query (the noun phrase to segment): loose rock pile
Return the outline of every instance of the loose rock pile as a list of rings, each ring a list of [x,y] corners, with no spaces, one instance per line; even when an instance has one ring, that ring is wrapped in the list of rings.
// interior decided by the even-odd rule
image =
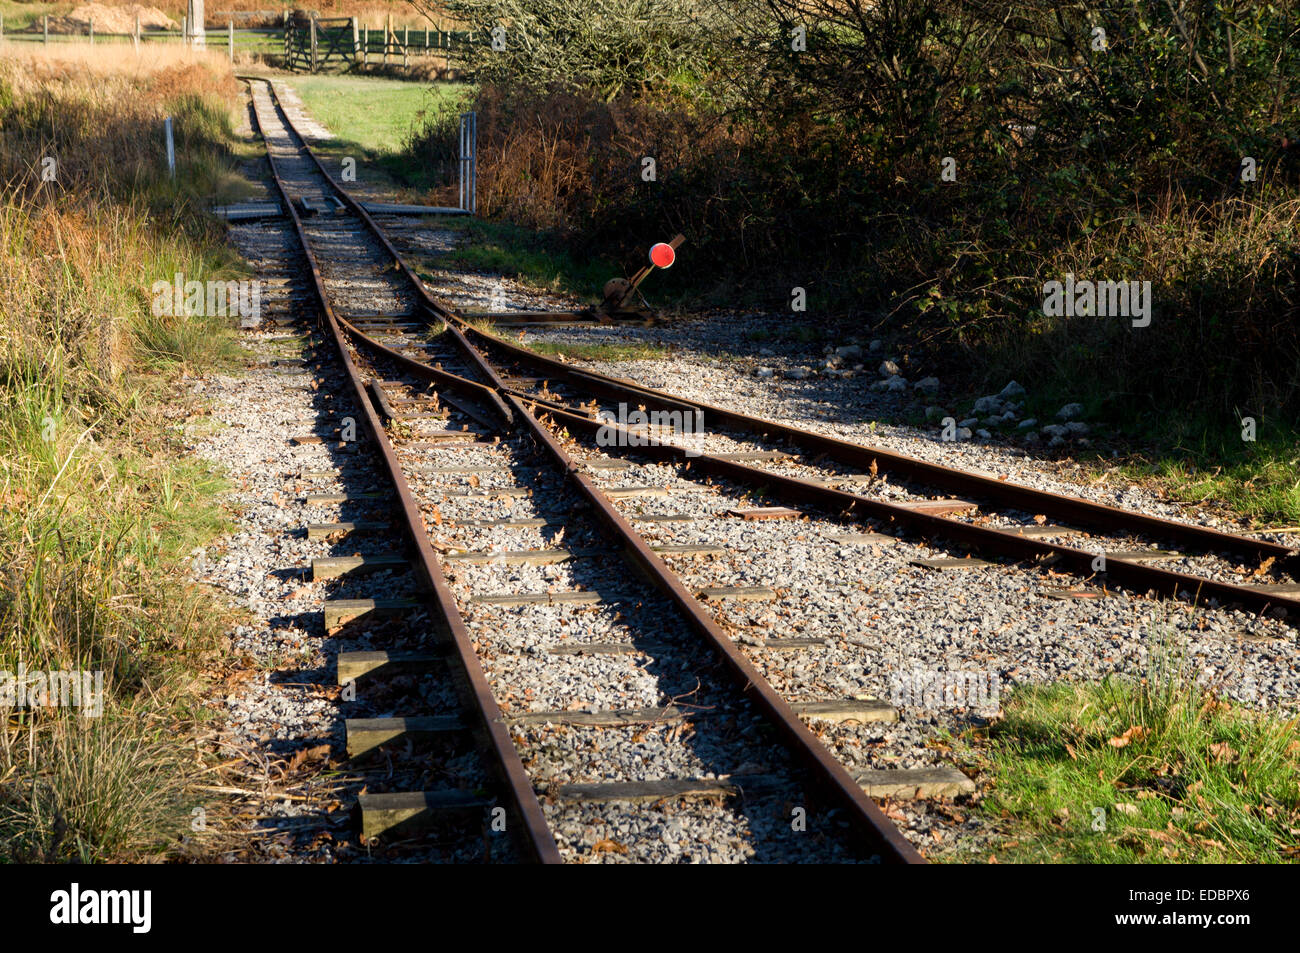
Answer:
[[[1032,446],[1044,441],[1049,448],[1062,447],[1069,441],[1080,447],[1088,446],[1089,425],[1076,418],[1083,414],[1083,404],[1069,403],[1057,410],[1056,417],[1060,422],[1040,426],[1037,418],[1020,416],[1024,404],[1016,399],[1027,396],[1024,387],[1012,379],[997,395],[986,395],[975,400],[970,408],[970,415],[957,422],[957,439],[966,440],[976,437],[983,440],[991,439],[995,431],[1012,432],[1024,443]],[[949,417],[948,410],[939,406],[926,407],[926,420],[941,422]]]
[[[1026,388],[1013,379],[997,393],[980,397],[962,411],[949,411],[954,405],[927,404],[924,409],[925,419],[934,426],[948,429],[955,422],[955,436],[958,441],[993,440],[996,435],[1013,438],[1030,447],[1041,445],[1054,449],[1068,444],[1078,447],[1089,446],[1090,425],[1079,419],[1085,410],[1078,402],[1067,403],[1057,411],[1055,421],[1041,426],[1037,418],[1023,416]],[[877,338],[864,347],[858,343],[826,348],[819,366],[803,364],[781,369],[766,365],[756,366],[753,374],[760,379],[810,380],[818,377],[843,379],[871,373],[864,362],[869,356],[888,354],[883,342]],[[912,382],[904,376],[898,360],[883,355],[875,369],[879,379],[869,385],[870,390],[905,398],[934,400],[942,388],[941,380],[930,375]],[[764,356],[774,356],[766,347],[759,352]]]

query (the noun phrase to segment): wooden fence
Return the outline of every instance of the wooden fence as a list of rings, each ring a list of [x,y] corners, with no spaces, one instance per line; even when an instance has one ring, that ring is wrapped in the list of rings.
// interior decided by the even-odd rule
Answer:
[[[364,69],[377,63],[409,65],[412,57],[437,57],[445,60],[448,67],[455,52],[473,41],[471,32],[422,29],[394,28],[391,14],[384,25],[376,27],[360,24],[356,18],[324,18],[297,11],[284,14],[283,50],[286,67],[292,71],[303,70],[315,73],[334,65],[345,69],[355,65]]]
[[[48,15],[37,22],[36,27],[22,32],[6,31],[4,17],[0,13],[0,42],[53,43],[131,43],[138,52],[142,44],[169,42],[189,45],[201,43],[211,50],[226,50],[233,64],[236,47],[250,54],[273,55],[279,49],[287,69],[315,73],[327,69],[366,69],[376,64],[409,66],[413,58],[436,58],[442,60],[444,70],[451,70],[455,54],[476,40],[471,32],[393,27],[391,14],[384,25],[375,27],[360,24],[356,18],[324,18],[299,11],[284,11],[281,27],[235,27],[236,20],[263,17],[266,11],[240,12],[224,12],[225,24],[207,27],[202,42],[192,35],[182,16],[179,30],[141,29],[138,17],[132,33],[116,34],[97,33],[89,24],[85,33],[50,33]]]
[[[295,11],[291,14],[286,11],[284,23],[284,55],[286,68],[292,71],[303,69],[315,74],[332,60],[344,65],[355,61],[355,18],[320,18]]]
[[[190,45],[196,42],[196,37],[187,29],[184,16],[179,30],[142,29],[137,16],[133,32],[127,33],[110,33],[96,32],[91,24],[87,24],[85,32],[73,33],[50,33],[49,16],[44,16],[31,28],[18,32],[6,30],[4,18],[0,13],[0,42],[38,44],[42,45],[87,43],[96,44],[132,44],[137,52],[142,44],[175,43]],[[208,49],[216,51],[225,50],[233,63],[236,49],[250,53],[272,53],[278,48],[280,30],[276,28],[235,28],[233,16],[223,25],[207,26],[203,43]]]

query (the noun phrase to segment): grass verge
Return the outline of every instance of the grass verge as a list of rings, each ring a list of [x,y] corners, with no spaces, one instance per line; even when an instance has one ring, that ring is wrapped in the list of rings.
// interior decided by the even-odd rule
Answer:
[[[1242,441],[1237,434],[1222,435],[1216,439],[1205,432],[1195,439],[1180,440],[1175,450],[1152,459],[1135,454],[1119,469],[1131,479],[1156,482],[1167,498],[1192,503],[1220,503],[1259,526],[1300,526],[1300,432],[1292,432],[1254,442]]]
[[[1300,859],[1300,749],[1295,720],[1232,704],[1197,684],[1185,647],[1167,644],[1153,655],[1145,678],[1110,678],[1097,685],[1062,684],[1018,689],[1004,700],[1004,717],[992,727],[984,755],[994,788],[983,804],[1007,836],[995,855],[1000,862],[1099,863],[1290,863]]]
[[[206,595],[185,582],[184,559],[224,525],[214,497],[222,485],[218,474],[186,458],[177,427],[187,413],[184,375],[223,364],[235,349],[224,318],[154,316],[149,288],[159,278],[231,279],[242,273],[214,222],[196,212],[201,197],[233,179],[230,114],[238,89],[221,59],[178,50],[150,51],[148,58],[69,46],[48,57],[11,50],[0,56],[0,124],[6,139],[0,158],[0,309],[7,317],[0,331],[0,731],[0,861],[136,860],[173,852],[190,828],[186,786],[198,764],[190,738],[198,717],[196,672],[219,649],[221,614]],[[176,128],[178,175],[168,178],[154,131],[169,114]],[[74,694],[63,674],[90,678],[94,689]],[[39,176],[46,155],[57,159],[52,183]]]
[[[588,344],[567,343],[546,341],[534,341],[524,345],[536,353],[563,358],[593,361],[620,362],[642,360],[659,360],[669,356],[668,349],[659,345],[642,342],[619,342]]]

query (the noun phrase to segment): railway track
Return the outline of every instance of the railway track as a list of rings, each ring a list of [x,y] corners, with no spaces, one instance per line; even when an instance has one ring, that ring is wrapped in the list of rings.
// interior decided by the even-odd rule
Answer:
[[[926,539],[949,549],[956,566],[939,559],[933,568],[971,568],[970,556],[1026,563],[1076,576],[1085,586],[1052,591],[1065,597],[1093,598],[1120,586],[1135,593],[1177,598],[1215,607],[1233,605],[1257,612],[1295,612],[1300,609],[1297,551],[1286,545],[1159,518],[1022,486],[992,476],[954,469],[742,415],[568,366],[467,325],[464,331],[497,356],[503,373],[526,383],[515,392],[558,425],[598,443],[601,436],[627,445],[635,441],[643,455],[757,492],[783,504],[809,506],[867,524],[873,533]],[[670,425],[657,433],[644,425],[634,434],[614,421],[629,405],[681,419],[721,421],[721,427],[699,439],[698,428],[682,439]]]
[[[581,567],[606,567],[615,554],[629,555],[662,603],[638,602],[677,615],[676,624],[704,642],[724,673],[782,733],[793,755],[857,815],[858,842],[885,859],[916,859],[878,810],[861,793],[956,793],[951,773],[862,770],[861,757],[846,756],[845,733],[897,717],[876,691],[829,698],[825,678],[815,688],[784,677],[765,657],[815,650],[824,640],[779,637],[749,609],[779,596],[761,577],[748,580],[734,529],[785,519],[840,521],[855,531],[825,536],[834,545],[857,549],[918,540],[938,557],[913,560],[927,571],[1003,568],[1028,574],[1039,594],[1066,601],[1100,598],[1122,591],[1278,614],[1298,609],[1295,551],[1278,544],[1139,514],[846,442],[646,388],[533,353],[466,320],[431,295],[399,254],[386,229],[346,194],[277,109],[309,205],[327,214],[294,221],[320,247],[330,249],[331,235],[311,236],[315,222],[369,248],[371,272],[385,274],[383,294],[348,303],[349,282],[337,283],[338,314],[325,307],[334,346],[350,356],[377,426],[410,474],[403,441],[434,456],[421,479],[438,478],[433,492],[499,501],[469,518],[444,520],[447,501],[421,510],[455,596],[450,602],[482,607],[481,575],[509,566],[563,567],[533,579],[532,604],[600,605],[608,580]],[[594,661],[631,657],[657,664],[670,641],[651,635],[654,652],[643,652],[634,633],[615,640],[545,648],[549,667],[557,655]],[[729,796],[708,772],[656,790]],[[620,406],[663,415],[669,423],[618,424]],[[478,435],[472,448],[430,447],[450,439],[453,426]],[[384,739],[411,737],[399,720],[365,726]],[[646,698],[641,712],[676,721],[682,710]],[[509,681],[492,677],[489,696],[509,697]],[[415,440],[424,422],[436,420],[440,431]],[[536,739],[515,734],[520,751],[534,751]],[[751,584],[710,586],[710,575]],[[546,619],[563,633],[574,616]],[[490,593],[501,606],[521,593]],[[385,552],[366,571],[400,558]],[[834,747],[845,768],[806,729]],[[704,418],[707,434],[683,425]],[[778,694],[759,673],[777,676]],[[847,747],[863,748],[863,731]],[[523,783],[512,797],[526,802]]]
[[[441,313],[368,215],[331,181],[292,128],[268,84],[252,81],[252,99],[275,179],[309,268],[327,356],[341,367],[344,386],[327,432],[304,436],[369,459],[382,477],[377,491],[308,493],[308,505],[333,508],[333,522],[313,522],[307,533],[341,539],[345,555],[314,560],[315,578],[338,578],[338,595],[323,606],[326,624],[342,645],[367,645],[338,655],[339,679],[365,698],[370,685],[398,672],[417,676],[407,712],[348,720],[348,754],[387,758],[387,777],[357,798],[366,837],[400,837],[417,825],[432,824],[454,839],[505,834],[511,846],[502,856],[552,861],[609,855],[646,860],[665,838],[706,845],[692,857],[710,860],[709,845],[734,842],[752,859],[919,861],[919,855],[804,722],[883,718],[890,707],[877,699],[833,698],[792,705],[777,693],[664,561],[695,554],[651,547],[610,500],[659,488],[600,489],[591,473],[625,467],[617,457],[582,465],[468,338],[454,318],[404,352],[380,342],[383,335],[429,327],[428,313]],[[380,790],[431,777],[445,781],[440,787]],[[595,827],[618,834],[590,845],[582,838]],[[456,705],[430,686],[458,685]],[[746,598],[749,593],[722,587],[715,598]]]
[[[338,194],[369,222],[417,291],[424,318],[448,325],[463,344],[481,348],[474,360],[502,390],[571,432],[596,437],[602,434],[640,454],[690,468],[695,474],[728,480],[793,505],[812,505],[854,520],[869,520],[882,533],[909,533],[960,548],[957,557],[972,555],[1032,563],[1088,581],[1092,589],[1065,589],[1068,597],[1091,598],[1117,585],[1137,593],[1192,600],[1212,606],[1233,605],[1257,612],[1300,610],[1300,554],[1291,546],[1144,514],[1028,487],[990,475],[935,464],[884,449],[860,445],[660,391],[598,373],[525,349],[462,318],[430,295],[377,224],[334,181]],[[614,422],[620,405],[685,420],[707,420],[712,450],[694,433],[688,447],[671,432],[643,426],[635,436]],[[334,182],[324,164],[308,151],[319,172]],[[418,319],[398,330],[423,330]]]

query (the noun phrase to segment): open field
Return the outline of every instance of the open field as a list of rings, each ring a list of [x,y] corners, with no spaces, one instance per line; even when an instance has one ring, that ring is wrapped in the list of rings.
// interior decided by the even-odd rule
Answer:
[[[426,26],[449,28],[453,22],[450,18],[432,20],[417,12],[406,0],[393,0],[387,3],[370,0],[322,0],[311,5],[324,17],[357,17],[360,22],[376,27],[386,22],[390,14],[397,28],[422,29]],[[223,0],[208,6],[206,20],[209,29],[223,28],[230,19],[234,19],[237,28],[243,24],[268,25],[285,11],[300,8],[299,4],[282,0]],[[7,31],[24,30],[33,25],[39,27],[41,18],[48,15],[52,19],[65,16],[83,4],[79,2],[28,3],[15,0],[0,0],[0,11]],[[178,23],[186,12],[186,4],[168,0],[155,3],[145,2],[138,4],[159,10]],[[102,0],[102,6],[111,8],[136,6],[135,0]],[[272,10],[275,15],[270,18],[251,15]],[[225,16],[227,12],[235,13],[235,17]]]
[[[315,75],[294,77],[293,84],[312,114],[343,139],[360,147],[373,156],[400,157],[413,131],[421,126],[427,114],[440,109],[454,109],[456,101],[468,93],[462,84],[413,82],[362,76]]]

